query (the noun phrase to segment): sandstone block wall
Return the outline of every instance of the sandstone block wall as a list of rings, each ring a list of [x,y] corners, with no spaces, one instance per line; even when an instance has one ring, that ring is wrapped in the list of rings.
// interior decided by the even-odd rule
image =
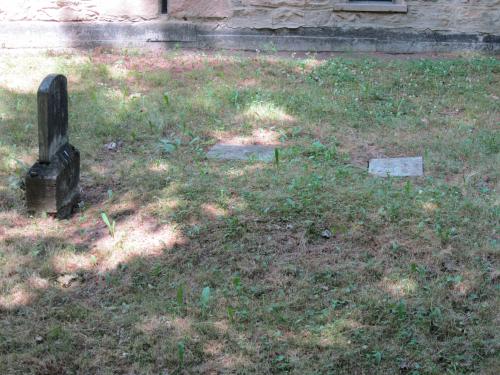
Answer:
[[[168,0],[168,16],[160,15],[160,0],[0,0],[0,21],[47,21],[120,22],[130,22],[156,20],[173,21],[184,20],[202,23],[218,23],[231,28],[275,29],[308,27],[373,28],[405,29],[419,31],[427,30],[449,32],[480,33],[500,35],[500,0],[396,0],[408,5],[408,13],[383,13],[336,11],[334,6],[349,0]]]
[[[137,21],[151,20],[160,18],[161,8],[161,0],[0,0],[0,21],[57,21],[61,22],[96,21],[106,22]],[[232,14],[232,5],[230,0],[168,0],[168,13],[172,19],[198,19],[202,20],[221,19],[228,19]]]
[[[233,13],[233,6],[230,0],[169,0],[168,5],[168,10],[169,16],[173,18],[202,19],[212,20],[213,19],[226,19],[231,17]]]
[[[151,20],[158,17],[159,9],[159,0],[0,0],[0,21],[60,21],[64,22],[73,21],[106,21],[110,22]]]
[[[402,2],[408,5],[408,13],[380,13],[337,11],[333,10],[336,4],[349,2],[347,0],[232,0],[233,10],[233,16],[229,21],[229,25],[233,27],[276,28],[318,27],[323,26],[353,28],[369,27],[382,28],[409,28],[417,30],[429,30],[460,32],[480,32],[500,34],[500,0],[409,0]]]

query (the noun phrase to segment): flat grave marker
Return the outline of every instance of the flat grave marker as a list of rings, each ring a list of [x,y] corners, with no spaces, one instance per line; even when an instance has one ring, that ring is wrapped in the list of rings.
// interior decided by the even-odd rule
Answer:
[[[276,146],[262,145],[249,145],[227,144],[216,144],[208,151],[207,156],[209,159],[230,160],[248,160],[253,159],[265,162],[270,162],[274,160]]]
[[[368,172],[373,175],[384,177],[390,176],[395,177],[423,176],[423,157],[402,157],[400,158],[391,158],[371,159],[369,162]]]

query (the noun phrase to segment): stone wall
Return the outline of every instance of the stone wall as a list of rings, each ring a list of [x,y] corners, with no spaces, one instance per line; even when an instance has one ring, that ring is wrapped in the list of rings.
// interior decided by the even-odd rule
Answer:
[[[0,21],[61,21],[65,22],[72,21],[106,21],[110,22],[115,21],[138,21],[151,20],[157,18],[159,13],[159,0],[0,0]]]
[[[233,14],[233,6],[230,0],[169,0],[168,5],[168,12],[170,17],[178,19],[192,19],[221,20],[230,18]]]
[[[417,30],[432,30],[456,32],[472,32],[500,34],[500,0],[397,0],[408,5],[408,13],[381,13],[342,11],[335,10],[335,6],[349,0],[169,0],[169,13],[167,19],[206,21],[217,21],[233,28],[268,28],[272,29],[308,27],[401,28]],[[96,21],[109,22],[153,20],[160,18],[160,0],[3,0],[0,5],[0,21]]]
[[[333,10],[336,4],[349,2],[346,0],[232,0],[233,10],[233,15],[228,24],[233,27],[274,28],[320,27],[324,26],[333,27],[342,27],[409,28],[417,30],[434,30],[458,32],[480,32],[500,34],[500,0],[408,0],[404,2],[408,5],[408,13],[382,13],[337,11]]]
[[[0,0],[0,21],[42,21],[79,22],[84,21],[117,22],[126,21],[133,22],[156,19],[160,18],[160,0]],[[232,5],[230,0],[168,0],[168,7],[170,18],[175,19],[228,19],[232,14]]]
[[[399,52],[462,50],[478,49],[497,52],[500,48],[500,0],[394,0],[393,11],[377,12],[344,10],[349,0],[168,0],[168,15],[161,14],[161,0],[0,0],[0,48],[14,48],[18,45],[69,45],[121,44],[133,41],[137,44],[155,42],[192,43],[188,46],[201,46],[229,48],[259,49],[262,43],[274,43],[281,48],[292,49],[300,39],[302,49],[310,48],[314,50],[379,50]],[[391,7],[391,2],[367,2],[380,10],[385,5]],[[46,30],[47,35],[41,35],[42,30]]]

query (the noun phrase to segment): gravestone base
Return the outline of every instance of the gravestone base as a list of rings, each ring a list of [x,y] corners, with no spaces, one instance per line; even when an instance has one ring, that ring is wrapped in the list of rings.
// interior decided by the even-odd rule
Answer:
[[[79,151],[71,145],[66,144],[51,158],[49,163],[44,163],[36,162],[30,169],[26,177],[26,196],[28,213],[41,213],[56,214],[58,218],[64,219],[70,216],[79,199],[79,187],[80,155]]]

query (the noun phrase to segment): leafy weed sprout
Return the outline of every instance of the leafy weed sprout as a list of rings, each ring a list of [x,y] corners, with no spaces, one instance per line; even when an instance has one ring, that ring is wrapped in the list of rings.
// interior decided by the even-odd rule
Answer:
[[[101,217],[103,221],[106,225],[108,229],[108,231],[111,237],[114,238],[116,233],[116,223],[114,219],[111,223],[106,213],[102,212],[101,215]]]

